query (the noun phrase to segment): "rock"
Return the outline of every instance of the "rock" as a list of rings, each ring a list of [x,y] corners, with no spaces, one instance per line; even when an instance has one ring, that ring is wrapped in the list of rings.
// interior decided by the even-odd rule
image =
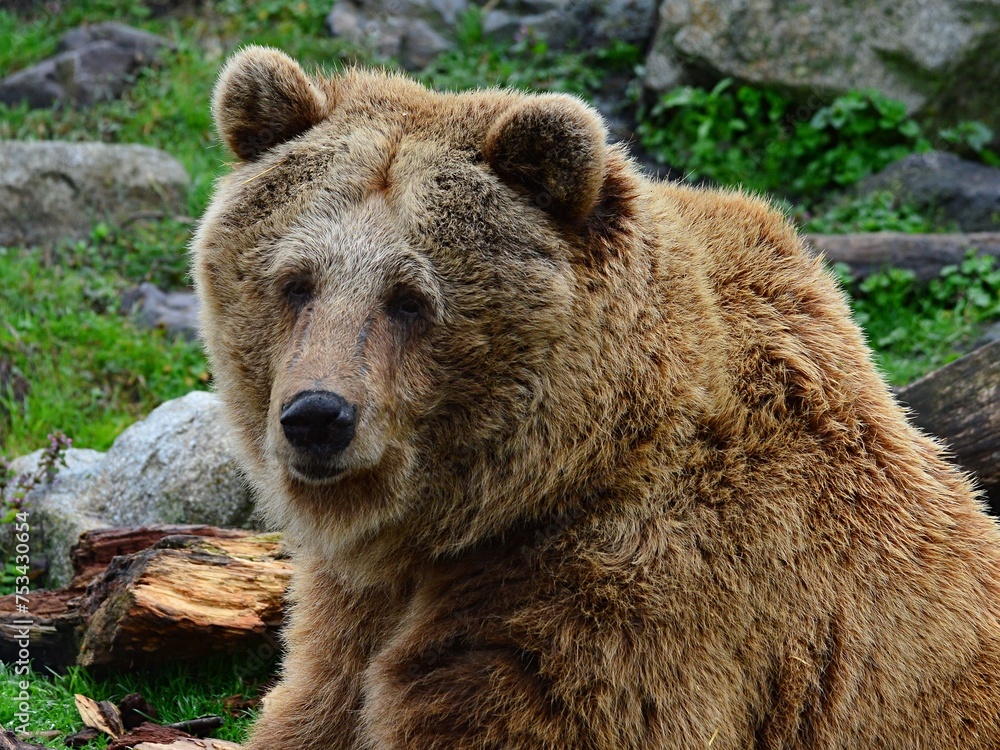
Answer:
[[[879,0],[869,3],[844,3],[831,0],[794,4],[777,0],[720,0],[710,3],[687,0],[667,0],[660,5],[658,25],[647,61],[645,84],[658,92],[684,82],[727,77],[793,92],[805,103],[812,94],[819,100],[854,89],[876,89],[906,103],[909,113],[919,112],[951,122],[980,118],[1000,133],[1000,114],[992,94],[1000,85],[1000,2],[983,2],[973,6],[964,0]]]
[[[161,49],[173,47],[173,43],[164,38],[120,24],[110,22],[72,29],[61,40],[58,54],[35,65],[12,74],[0,81],[0,102],[11,104],[26,102],[33,108],[42,108],[60,104],[75,106],[88,106],[98,102],[116,99],[134,80],[139,70],[152,64]]]
[[[0,141],[0,245],[31,245],[51,243],[66,238],[88,237],[95,222],[104,220],[114,225],[123,223],[136,215],[171,215],[184,213],[189,179],[182,165],[167,153],[146,146],[48,141],[30,142]]]
[[[482,17],[483,31],[488,37],[510,41],[528,33],[541,37],[553,48],[593,49],[607,46],[614,41],[627,42],[644,50],[652,35],[655,12],[655,0],[502,0],[489,4]],[[327,26],[333,34],[373,49],[382,55],[399,59],[403,66],[410,69],[422,68],[454,43],[454,30],[459,19],[470,7],[468,0],[337,0],[327,19]]]
[[[61,468],[51,484],[38,487],[26,496],[25,507],[30,510],[29,521],[31,527],[30,552],[32,559],[45,558],[48,563],[48,583],[53,586],[67,584],[73,575],[69,552],[82,532],[110,525],[99,509],[85,499],[88,489],[93,486],[101,472],[105,454],[93,450],[71,448],[65,452],[66,466]],[[11,467],[18,475],[33,474],[38,470],[42,454],[41,450],[11,461]]]
[[[79,49],[98,41],[107,41],[133,54],[138,62],[152,64],[162,49],[175,49],[176,45],[167,38],[115,22],[104,22],[95,24],[81,26],[66,32],[60,40],[57,50],[61,52]]]
[[[450,46],[449,40],[434,30],[434,26],[452,28],[460,12],[467,8],[466,0],[457,0],[453,3],[413,0],[358,1],[338,0],[327,18],[327,25],[332,35],[344,38],[357,45],[369,47],[381,56],[396,58],[404,68],[414,70],[424,67],[435,57]]]
[[[164,403],[143,420],[126,429],[116,440],[104,459],[101,473],[94,485],[95,503],[113,526],[131,526],[152,523],[182,523],[241,527],[249,524],[252,511],[250,493],[233,461],[234,445],[220,402],[213,393],[194,391],[183,397]]]
[[[122,313],[132,314],[139,323],[149,328],[165,328],[168,332],[193,340],[198,337],[199,325],[197,297],[193,291],[183,290],[164,292],[150,282],[144,282],[138,287],[126,293],[122,300]]]
[[[874,232],[836,235],[811,235],[807,237],[813,247],[824,255],[831,264],[842,263],[848,265],[855,277],[864,278],[873,273],[888,268],[902,268],[912,271],[920,282],[925,282],[937,277],[945,266],[960,264],[968,251],[974,249],[980,254],[990,255],[1000,260],[1000,232],[983,232],[964,234],[911,234],[899,232]]]
[[[125,430],[106,454],[72,449],[68,452],[69,468],[60,471],[53,484],[33,490],[26,499],[37,534],[33,538],[33,553],[44,553],[49,561],[49,585],[63,585],[73,576],[69,552],[83,531],[110,526],[128,526],[159,523],[186,523],[245,528],[253,526],[251,495],[234,463],[232,438],[223,416],[221,403],[213,394],[197,391],[159,406],[148,417]],[[16,472],[27,472],[37,466],[41,451],[11,462]]]
[[[864,179],[855,189],[860,195],[889,190],[899,204],[911,205],[923,211],[930,212],[942,223],[953,223],[964,232],[988,232],[1000,229],[1000,170],[942,152],[930,152],[910,155],[890,165],[881,171]]]

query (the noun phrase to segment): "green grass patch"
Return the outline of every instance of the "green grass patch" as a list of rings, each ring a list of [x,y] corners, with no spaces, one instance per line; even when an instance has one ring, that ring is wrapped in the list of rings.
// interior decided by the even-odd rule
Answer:
[[[42,446],[48,434],[60,429],[73,439],[75,446],[106,450],[121,430],[162,402],[207,385],[209,373],[199,344],[170,336],[164,331],[143,329],[117,313],[119,294],[126,282],[90,266],[87,257],[98,252],[89,245],[68,247],[61,255],[45,260],[40,253],[0,248],[0,355],[29,383],[29,390],[22,403],[11,403],[11,393],[0,394],[0,402],[6,415],[0,422],[0,455],[17,456]]]
[[[222,701],[229,696],[256,696],[268,673],[259,671],[249,673],[233,660],[219,658],[200,665],[172,663],[153,671],[133,670],[98,678],[82,668],[73,667],[65,674],[15,674],[15,666],[0,664],[0,725],[10,729],[21,725],[16,716],[21,692],[20,682],[26,679],[31,713],[27,729],[32,733],[55,731],[67,735],[82,729],[83,725],[74,703],[74,694],[82,694],[95,700],[107,700],[116,703],[129,693],[138,692],[157,709],[157,723],[167,724],[208,715],[223,716],[224,724],[213,736],[235,742],[243,742],[254,717],[249,711],[233,717]],[[65,748],[61,737],[32,740],[54,748]],[[95,750],[108,746],[107,738],[101,737],[85,746]]]

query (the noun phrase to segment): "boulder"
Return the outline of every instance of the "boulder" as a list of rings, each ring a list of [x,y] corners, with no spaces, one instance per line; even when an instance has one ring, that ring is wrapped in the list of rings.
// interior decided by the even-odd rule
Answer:
[[[217,396],[199,390],[159,406],[148,417],[125,430],[106,454],[72,449],[67,453],[68,468],[61,469],[53,483],[32,490],[25,502],[31,513],[33,554],[42,554],[49,560],[49,586],[63,585],[73,576],[69,552],[82,532],[103,527],[169,523],[203,524],[226,527],[253,528],[251,495],[233,460],[233,443]],[[20,474],[36,470],[42,451],[12,461],[12,468]]]
[[[10,104],[25,102],[32,108],[42,108],[56,105],[85,106],[118,98],[133,81],[140,70],[152,64],[159,50],[175,46],[169,40],[122,24],[109,22],[70,30],[60,41],[58,54],[35,65],[13,73],[0,81],[0,102]]]
[[[683,83],[726,77],[798,93],[799,100],[808,104],[812,94],[816,103],[852,89],[875,89],[906,104],[911,114],[919,111],[943,122],[980,119],[1000,133],[1000,113],[992,93],[1000,86],[1000,2],[969,3],[965,0],[908,0],[847,3],[825,0],[808,3],[790,3],[777,0],[720,0],[710,3],[687,0],[666,0],[660,4],[658,25],[645,67],[645,84],[655,91],[663,91]]]
[[[95,222],[103,220],[120,225],[135,216],[181,214],[185,212],[189,178],[182,165],[167,153],[146,146],[48,141],[28,142],[0,141],[0,245],[27,245],[46,244],[67,238],[88,237]]]
[[[963,232],[986,232],[1000,230],[1000,170],[942,152],[929,152],[908,156],[890,165],[881,171],[864,179],[855,190],[861,194],[889,191],[898,203],[914,206],[922,211],[932,213],[940,223],[956,225]]]

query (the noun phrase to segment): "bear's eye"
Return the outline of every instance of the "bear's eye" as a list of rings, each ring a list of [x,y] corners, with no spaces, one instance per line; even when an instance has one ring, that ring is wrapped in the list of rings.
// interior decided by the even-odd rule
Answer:
[[[387,312],[390,316],[398,321],[406,323],[414,323],[420,321],[423,316],[424,306],[420,297],[413,292],[405,289],[400,289],[395,292],[389,300],[386,307]]]
[[[294,279],[286,284],[284,288],[284,295],[291,309],[297,312],[302,310],[311,301],[313,292],[312,284],[307,279]]]

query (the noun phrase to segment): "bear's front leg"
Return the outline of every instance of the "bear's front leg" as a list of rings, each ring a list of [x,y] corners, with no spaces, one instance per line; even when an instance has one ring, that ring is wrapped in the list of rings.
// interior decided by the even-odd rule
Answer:
[[[389,620],[396,612],[391,591],[348,588],[334,575],[316,572],[308,560],[298,560],[289,596],[291,601],[290,620],[285,631],[286,651],[280,683],[264,698],[264,708],[246,746],[246,750],[274,750],[279,747],[300,750],[354,750],[363,746],[359,738],[358,719],[361,700],[361,676],[373,650],[379,646]]]
[[[513,649],[481,650],[463,653],[446,645],[427,646],[413,661],[389,663],[379,657],[366,676],[363,716],[363,747],[384,750],[467,750],[489,748],[509,750],[544,750],[548,748],[582,748],[594,746],[581,732],[580,717],[551,704],[544,686],[533,672],[527,656],[519,656]]]

